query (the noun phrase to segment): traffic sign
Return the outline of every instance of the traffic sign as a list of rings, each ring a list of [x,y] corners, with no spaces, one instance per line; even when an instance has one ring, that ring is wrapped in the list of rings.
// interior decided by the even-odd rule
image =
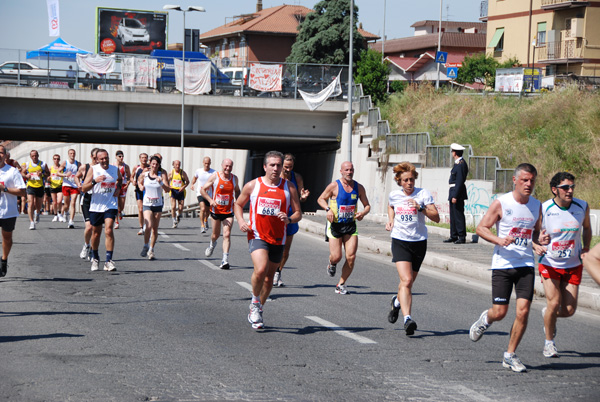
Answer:
[[[457,77],[458,68],[456,67],[450,67],[448,68],[447,69],[447,74],[446,74],[448,78],[456,79]]]
[[[448,56],[448,52],[445,52],[440,51],[436,52],[436,58],[435,62],[438,63],[445,64],[447,60]]]

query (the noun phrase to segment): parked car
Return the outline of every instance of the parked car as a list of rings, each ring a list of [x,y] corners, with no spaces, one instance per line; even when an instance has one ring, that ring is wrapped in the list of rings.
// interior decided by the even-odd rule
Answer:
[[[142,24],[139,20],[132,18],[122,18],[119,23],[117,35],[121,41],[122,45],[126,45],[132,43],[137,44],[147,44],[150,42],[150,38],[149,33],[144,24]]]
[[[249,71],[248,68],[236,67],[228,67],[223,69],[222,67],[221,72],[229,77],[232,85],[242,86],[242,76],[244,80],[244,86],[248,86],[248,75]]]
[[[41,68],[29,62],[8,61],[0,64],[0,83],[5,84],[10,84],[17,85],[20,73],[20,84],[35,87],[39,86],[40,82],[50,75],[50,70]]]

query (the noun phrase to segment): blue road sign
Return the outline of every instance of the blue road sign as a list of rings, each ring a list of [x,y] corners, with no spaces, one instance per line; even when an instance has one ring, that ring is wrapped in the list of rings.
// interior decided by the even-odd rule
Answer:
[[[448,78],[456,79],[457,77],[458,67],[448,67],[447,70],[447,74],[446,74]]]
[[[439,63],[444,64],[447,62],[448,52],[445,52],[440,51],[436,52],[436,63]]]

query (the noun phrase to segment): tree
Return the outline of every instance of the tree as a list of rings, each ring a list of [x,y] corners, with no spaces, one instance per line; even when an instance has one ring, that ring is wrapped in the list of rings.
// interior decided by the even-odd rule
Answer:
[[[314,6],[314,12],[307,14],[306,18],[298,27],[299,32],[290,54],[286,61],[290,63],[346,64],[348,64],[349,56],[350,0],[322,0]],[[354,6],[353,57],[356,62],[360,53],[364,48],[364,39],[356,29],[356,25],[358,21],[358,7]]]
[[[370,49],[361,51],[360,59],[357,63],[356,73],[354,77],[356,83],[362,84],[364,93],[371,96],[371,99],[376,103],[384,102],[387,98],[387,83],[389,75],[389,68],[387,60],[382,64],[382,54],[375,50]]]
[[[458,71],[457,79],[456,81],[460,83],[473,83],[478,82],[492,88],[495,88],[495,81],[496,69],[501,68],[508,68],[520,66],[520,62],[515,56],[502,63],[500,63],[494,59],[491,55],[487,55],[483,53],[479,53],[472,56],[466,56],[463,61],[462,66]]]

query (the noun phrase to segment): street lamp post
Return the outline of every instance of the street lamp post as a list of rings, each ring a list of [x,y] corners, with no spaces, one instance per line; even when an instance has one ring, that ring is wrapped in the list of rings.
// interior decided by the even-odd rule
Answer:
[[[177,5],[165,5],[162,9],[168,10],[181,11],[183,14],[183,28],[182,51],[182,85],[181,112],[181,141],[180,145],[181,149],[181,169],[184,169],[184,129],[185,121],[184,123],[185,109],[185,26],[186,28],[185,20],[185,16],[186,12],[198,11],[199,12],[205,12],[205,8],[198,6],[191,6],[186,9],[181,8],[181,6]]]
[[[349,63],[348,91],[348,134],[347,161],[352,161],[352,134],[353,130],[352,107],[352,99],[353,87],[352,89],[353,79],[352,75],[353,73],[353,41],[354,23],[353,18],[354,4],[354,0],[350,0],[350,24]]]

